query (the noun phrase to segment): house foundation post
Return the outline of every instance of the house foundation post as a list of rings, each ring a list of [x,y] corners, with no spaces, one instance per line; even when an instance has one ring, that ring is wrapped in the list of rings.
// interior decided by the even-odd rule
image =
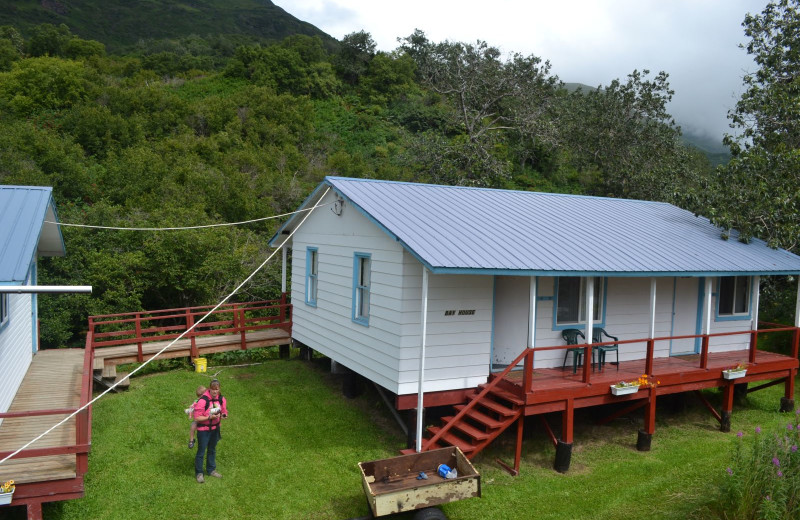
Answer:
[[[794,389],[794,382],[797,375],[797,369],[792,369],[785,383],[785,395],[781,397],[780,406],[780,412],[791,412],[795,410]]]
[[[722,409],[720,423],[720,431],[725,432],[730,432],[731,428],[731,419],[734,396],[735,384],[729,382],[723,389],[723,394]]]
[[[652,441],[652,437],[655,431],[656,397],[656,387],[650,387],[649,392],[648,403],[645,408],[644,428],[638,431],[637,444],[637,451],[650,451]]]
[[[572,399],[567,399],[565,409],[562,413],[562,426],[561,437],[556,444],[556,452],[554,465],[554,469],[558,472],[565,473],[569,470],[571,459],[573,440],[574,410],[574,403]]]
[[[344,374],[342,382],[342,390],[345,397],[349,399],[353,399],[361,395],[363,391],[363,386],[361,383],[361,376],[355,372],[340,365],[340,368],[344,368]]]

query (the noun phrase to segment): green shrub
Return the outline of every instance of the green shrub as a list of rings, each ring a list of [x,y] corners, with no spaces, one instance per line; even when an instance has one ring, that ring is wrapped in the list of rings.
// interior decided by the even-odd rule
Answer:
[[[735,443],[731,464],[726,470],[728,474],[722,485],[722,500],[721,509],[724,513],[723,517],[731,520],[742,519],[786,520],[800,518],[800,455],[797,450],[800,443],[800,421],[796,413],[782,430],[772,433],[762,432],[760,427],[756,427],[754,434],[746,436],[742,431],[738,433],[739,440]]]

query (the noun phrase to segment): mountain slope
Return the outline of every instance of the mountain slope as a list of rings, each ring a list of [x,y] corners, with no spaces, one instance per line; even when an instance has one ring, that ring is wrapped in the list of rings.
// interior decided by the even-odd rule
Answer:
[[[11,0],[2,0],[0,4],[0,25],[13,25],[27,33],[30,26],[43,23],[66,24],[74,35],[104,42],[110,51],[118,50],[144,39],[180,38],[191,35],[226,34],[244,35],[267,40],[280,40],[289,35],[302,34],[321,37],[327,45],[334,44],[335,40],[309,23],[299,20],[267,0]]]

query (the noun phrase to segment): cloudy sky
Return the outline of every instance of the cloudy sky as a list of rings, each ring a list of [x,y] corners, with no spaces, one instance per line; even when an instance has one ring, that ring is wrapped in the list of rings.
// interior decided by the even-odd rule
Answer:
[[[473,43],[479,39],[506,52],[533,54],[551,61],[553,71],[562,81],[583,83],[591,86],[604,85],[616,78],[624,79],[633,69],[668,72],[675,95],[669,109],[682,127],[720,137],[728,130],[726,114],[741,94],[743,73],[756,70],[753,61],[738,45],[746,42],[741,24],[746,13],[761,13],[768,0],[562,0],[545,2],[540,0],[405,0],[399,3],[376,0],[272,0],[296,18],[309,22],[337,39],[361,29],[369,32],[381,50],[390,51],[398,48],[397,38],[408,36],[418,27],[434,42],[446,40]]]

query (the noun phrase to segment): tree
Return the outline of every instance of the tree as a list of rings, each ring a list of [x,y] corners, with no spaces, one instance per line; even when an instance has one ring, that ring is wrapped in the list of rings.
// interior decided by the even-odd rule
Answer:
[[[375,55],[376,45],[370,34],[364,31],[359,31],[348,34],[343,37],[339,51],[334,57],[333,63],[336,70],[348,84],[356,85],[363,74],[365,74],[369,63]]]
[[[559,111],[559,120],[564,140],[570,150],[569,163],[581,170],[598,171],[600,188],[603,195],[651,200],[673,201],[673,194],[678,186],[685,190],[686,174],[686,166],[690,159],[688,152],[680,142],[680,131],[666,108],[674,93],[668,82],[668,75],[662,71],[650,80],[647,69],[641,72],[634,70],[624,83],[616,79],[607,86],[600,86],[587,92],[579,89],[565,97]]]
[[[797,252],[800,238],[800,149],[800,0],[778,0],[767,5],[761,14],[746,16],[742,25],[751,41],[744,47],[758,66],[757,72],[747,74],[744,79],[745,90],[735,108],[729,114],[732,128],[740,130],[739,135],[726,135],[726,141],[731,147],[733,158],[727,166],[719,169],[706,190],[701,204],[714,222],[726,230],[737,229],[741,240],[749,240],[753,235],[764,239],[773,247],[781,247]]]
[[[511,174],[506,148],[505,138],[512,136],[535,143],[555,144],[555,133],[549,115],[556,92],[557,77],[549,75],[550,64],[533,55],[527,56],[515,53],[504,59],[500,50],[482,41],[472,44],[446,42],[434,44],[427,40],[419,29],[403,40],[402,49],[416,61],[419,80],[450,104],[449,126],[463,135],[446,141],[439,136],[429,136],[418,144],[423,155],[428,157],[427,164],[434,169],[429,172],[434,180],[463,184],[496,185]],[[450,173],[443,177],[436,169]]]

